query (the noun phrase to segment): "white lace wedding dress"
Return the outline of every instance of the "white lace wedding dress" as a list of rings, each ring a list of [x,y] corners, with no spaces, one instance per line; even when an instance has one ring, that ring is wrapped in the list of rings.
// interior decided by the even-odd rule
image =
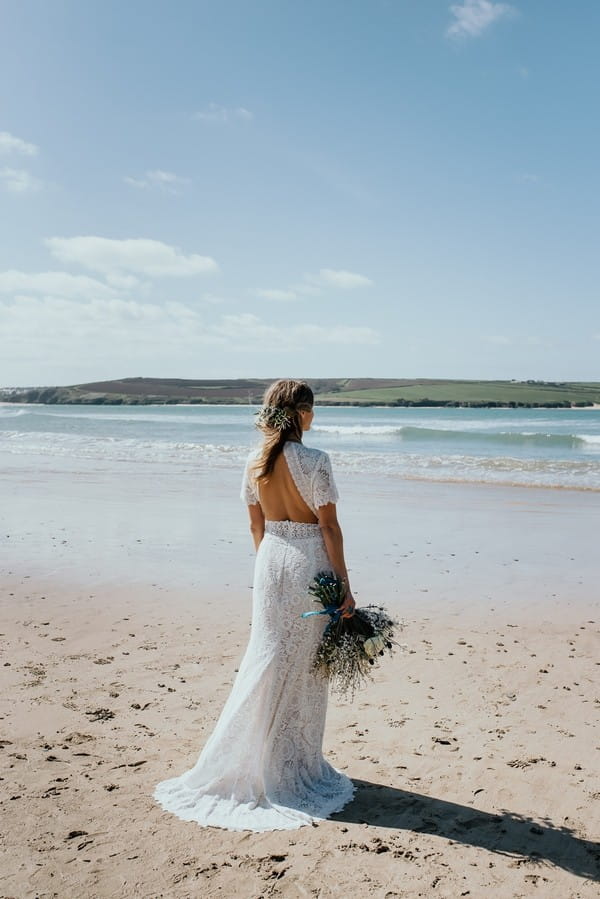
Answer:
[[[327,681],[311,672],[311,661],[327,621],[324,615],[301,619],[301,613],[314,607],[307,589],[317,571],[331,569],[319,525],[286,521],[265,521],[265,535],[259,547],[255,565],[251,636],[230,694],[218,720],[194,767],[177,777],[160,782],[152,794],[159,804],[182,819],[232,830],[261,831],[298,828],[342,809],[354,795],[354,782],[324,759],[322,749],[328,694]],[[289,440],[284,446],[284,456],[300,496],[312,511],[338,498],[328,454]],[[247,460],[242,487],[242,498],[248,505],[259,501],[248,475],[252,452]]]

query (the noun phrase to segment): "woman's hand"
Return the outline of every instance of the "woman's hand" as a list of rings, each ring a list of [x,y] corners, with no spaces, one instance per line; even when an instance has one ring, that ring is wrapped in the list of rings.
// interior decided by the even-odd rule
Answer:
[[[344,580],[348,584],[348,575],[343,553],[343,538],[341,528],[337,519],[336,503],[329,503],[317,509],[318,522],[322,533],[330,563],[336,576]],[[346,618],[353,617],[355,602],[348,585],[344,602],[339,607],[342,611],[342,617]]]
[[[355,602],[351,592],[348,590],[344,601],[339,608],[341,609],[342,613],[341,617],[346,618],[352,617],[353,613],[354,615]]]

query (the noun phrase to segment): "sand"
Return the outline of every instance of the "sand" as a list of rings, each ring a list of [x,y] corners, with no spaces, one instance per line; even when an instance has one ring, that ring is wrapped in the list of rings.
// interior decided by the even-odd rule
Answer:
[[[404,619],[402,638],[409,648],[378,668],[373,685],[350,703],[330,698],[324,752],[358,784],[356,799],[332,819],[294,831],[253,834],[201,828],[164,812],[151,797],[155,783],[190,768],[221,711],[249,636],[252,551],[239,506],[226,506],[227,515],[239,515],[227,539],[221,525],[198,521],[200,570],[191,575],[181,554],[154,567],[151,563],[160,534],[148,517],[140,514],[93,558],[72,508],[49,519],[49,507],[12,504],[12,552],[4,557],[0,602],[2,691],[2,832],[1,897],[298,897],[486,897],[597,897],[600,889],[600,665],[600,615],[589,529],[598,518],[597,498],[574,492],[452,487],[402,485],[402,498],[385,490],[365,504],[354,487],[357,512],[346,506],[347,538],[358,602],[379,598]]]

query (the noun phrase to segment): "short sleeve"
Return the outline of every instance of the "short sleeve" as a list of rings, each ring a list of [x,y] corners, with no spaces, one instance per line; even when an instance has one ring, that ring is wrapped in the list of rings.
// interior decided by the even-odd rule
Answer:
[[[248,505],[253,505],[259,503],[258,495],[255,482],[251,474],[251,466],[255,459],[255,453],[252,452],[247,458],[243,475],[240,496],[241,500]]]
[[[330,503],[337,503],[339,496],[335,482],[329,456],[326,452],[321,452],[312,476],[312,493],[313,505],[315,509]]]

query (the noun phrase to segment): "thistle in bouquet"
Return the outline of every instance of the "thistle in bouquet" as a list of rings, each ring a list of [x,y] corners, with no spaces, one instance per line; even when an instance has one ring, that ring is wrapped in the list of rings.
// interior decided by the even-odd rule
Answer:
[[[324,614],[330,615],[330,620],[326,626],[313,660],[313,670],[329,680],[332,692],[353,698],[355,691],[370,679],[377,660],[387,652],[391,655],[398,644],[394,637],[400,623],[390,617],[383,606],[374,605],[356,608],[352,617],[342,617],[340,607],[344,601],[347,587],[346,583],[332,572],[321,571],[317,574],[308,589],[315,602],[321,605],[321,609],[302,613],[302,617]]]

